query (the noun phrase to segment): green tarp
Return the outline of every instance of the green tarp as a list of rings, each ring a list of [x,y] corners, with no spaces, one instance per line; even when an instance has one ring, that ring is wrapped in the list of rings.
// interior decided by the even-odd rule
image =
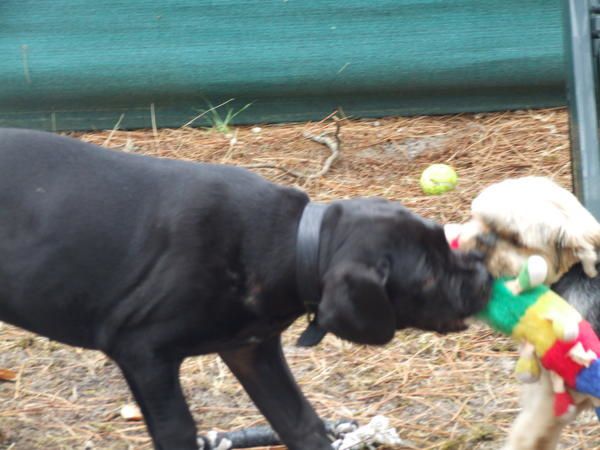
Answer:
[[[251,103],[236,119],[240,122],[271,122],[320,119],[338,107],[348,116],[380,116],[394,114],[433,114],[549,106],[565,104],[561,7],[557,0],[115,0],[0,0],[0,126],[19,126],[59,130],[66,129],[112,128],[123,113],[122,128],[150,127],[152,103],[158,126],[180,126],[210,106],[235,98],[220,110],[223,115]]]

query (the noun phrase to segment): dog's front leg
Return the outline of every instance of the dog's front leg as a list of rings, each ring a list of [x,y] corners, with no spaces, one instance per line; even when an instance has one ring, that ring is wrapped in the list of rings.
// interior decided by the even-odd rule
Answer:
[[[522,410],[512,426],[507,442],[503,450],[554,450],[557,446],[561,431],[566,424],[576,416],[572,414],[568,417],[559,418],[554,415],[554,394],[550,374],[544,370],[541,374],[539,382],[522,385]]]
[[[255,404],[290,450],[332,450],[323,422],[319,418],[298,387],[288,367],[283,354],[279,336],[260,343],[230,351],[223,352],[219,354],[243,386]]]
[[[150,356],[143,352],[132,355],[121,355],[115,360],[121,369],[132,392],[141,409],[156,450],[197,450],[198,446],[195,423],[186,402],[180,385],[179,372],[181,361],[168,360]]]

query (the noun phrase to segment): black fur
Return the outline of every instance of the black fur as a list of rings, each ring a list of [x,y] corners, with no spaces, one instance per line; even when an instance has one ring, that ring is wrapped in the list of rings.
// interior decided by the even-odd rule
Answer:
[[[585,273],[581,264],[577,264],[570,269],[559,281],[551,287],[571,304],[590,322],[596,333],[600,335],[600,276],[589,278]]]
[[[185,357],[217,351],[290,449],[330,450],[324,426],[298,388],[286,364],[280,344],[280,333],[306,311],[297,293],[295,274],[295,247],[298,222],[309,197],[297,190],[276,185],[240,168],[153,158],[110,151],[69,138],[41,132],[0,129],[0,319],[66,343],[103,351],[118,363],[141,408],[157,450],[191,450],[196,448],[195,425],[182,393],[177,372]],[[396,329],[411,327],[445,332],[463,329],[462,320],[485,306],[491,280],[479,257],[454,253],[448,247],[441,227],[416,215],[398,204],[374,198],[334,202],[323,219],[319,258],[323,293],[318,316],[320,327],[357,343],[383,344],[392,338]]]

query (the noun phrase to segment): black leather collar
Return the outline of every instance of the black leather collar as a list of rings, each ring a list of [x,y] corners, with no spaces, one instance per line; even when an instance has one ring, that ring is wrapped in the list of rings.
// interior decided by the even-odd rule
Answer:
[[[305,304],[308,313],[315,313],[320,298],[319,259],[320,232],[322,220],[328,205],[310,202],[305,207],[300,220],[297,233],[296,250],[296,279],[298,291],[304,304]]]
[[[319,266],[319,253],[321,224],[328,205],[310,202],[304,208],[298,227],[296,246],[296,282],[299,295],[305,306],[309,319],[309,325],[299,338],[297,344],[301,346],[313,346],[320,342],[326,332],[318,327],[316,320],[316,315],[321,294]]]

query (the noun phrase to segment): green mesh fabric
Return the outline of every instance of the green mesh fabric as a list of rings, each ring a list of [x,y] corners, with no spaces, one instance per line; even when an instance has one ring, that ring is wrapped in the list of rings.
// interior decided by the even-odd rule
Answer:
[[[461,112],[532,108],[566,104],[561,0],[289,0],[253,1],[241,0],[107,0],[92,2],[77,0],[0,0],[0,126],[17,126],[55,130],[112,128],[119,122],[122,129],[157,126],[179,127],[211,107],[230,101],[216,111],[222,117],[244,110],[234,118],[236,123],[254,123],[319,120],[336,110],[350,117],[377,117],[389,115],[442,114]],[[212,114],[206,114],[192,124],[211,125]]]
[[[505,334],[510,335],[513,329],[528,308],[537,301],[540,296],[550,289],[546,286],[542,285],[521,294],[517,297],[509,291],[505,284],[506,278],[501,278],[494,281],[491,298],[486,307],[477,317],[485,322],[493,328]]]

